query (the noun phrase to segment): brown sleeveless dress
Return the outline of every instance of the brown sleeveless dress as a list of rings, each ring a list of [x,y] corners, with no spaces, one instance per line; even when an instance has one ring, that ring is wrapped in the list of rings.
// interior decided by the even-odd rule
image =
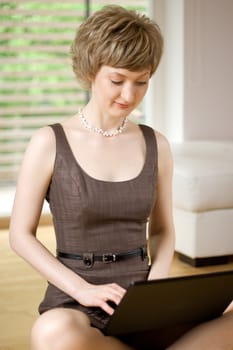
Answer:
[[[144,165],[139,175],[132,179],[125,181],[113,182],[98,180],[88,175],[79,165],[73,154],[61,124],[56,124],[51,126],[55,134],[56,140],[56,156],[53,175],[48,189],[47,196],[53,218],[58,251],[75,254],[92,253],[100,255],[106,253],[122,253],[146,246],[146,231],[148,219],[155,202],[156,196],[157,162],[157,145],[154,132],[149,126],[139,125],[144,136],[146,145],[146,156]],[[90,283],[99,284],[116,282],[126,289],[132,281],[146,280],[150,269],[147,256],[144,260],[139,256],[125,260],[106,264],[97,260],[91,267],[84,264],[82,260],[59,258],[60,261]],[[90,308],[84,307],[60,290],[49,283],[45,296],[39,307],[39,312],[42,313],[52,308],[63,307],[78,309],[88,314],[93,325],[101,328],[98,319],[98,308]]]

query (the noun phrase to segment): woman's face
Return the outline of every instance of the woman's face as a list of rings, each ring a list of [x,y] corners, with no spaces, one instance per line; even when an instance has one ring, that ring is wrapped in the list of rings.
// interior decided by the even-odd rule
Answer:
[[[146,69],[141,71],[130,71],[126,69],[110,67],[110,66],[103,65],[96,75],[92,83],[92,97],[98,107],[103,113],[107,113],[112,116],[121,117],[126,117],[139,105],[145,95],[148,88],[150,76],[150,70]]]

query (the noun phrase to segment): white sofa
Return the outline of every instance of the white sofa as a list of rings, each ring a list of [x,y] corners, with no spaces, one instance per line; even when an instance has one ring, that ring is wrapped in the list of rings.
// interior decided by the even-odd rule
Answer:
[[[233,142],[188,141],[180,144],[172,144],[174,163],[173,193],[174,213],[174,218],[176,233],[176,250],[179,254],[180,258],[194,266],[201,266],[211,264],[227,262],[229,257],[233,255]]]

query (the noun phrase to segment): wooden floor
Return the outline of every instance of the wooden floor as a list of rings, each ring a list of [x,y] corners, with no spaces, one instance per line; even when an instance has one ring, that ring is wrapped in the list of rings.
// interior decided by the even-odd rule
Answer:
[[[0,230],[0,350],[29,350],[29,336],[31,327],[34,321],[37,317],[37,307],[43,295],[47,283],[26,263],[22,259],[18,257],[10,250],[8,242],[8,230]],[[172,276],[185,275],[230,269],[233,269],[233,263],[225,265],[221,265],[213,267],[198,268],[194,268],[186,264],[179,261],[175,255],[170,274]],[[53,229],[49,226],[41,226],[38,230],[38,238],[53,252],[55,244]]]

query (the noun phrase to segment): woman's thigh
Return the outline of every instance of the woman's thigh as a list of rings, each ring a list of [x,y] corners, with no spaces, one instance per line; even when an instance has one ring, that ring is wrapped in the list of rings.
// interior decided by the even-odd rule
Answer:
[[[198,349],[203,350],[209,349],[214,350],[233,350],[233,311],[228,311],[220,317],[208,322],[202,324],[194,328],[189,332],[185,334],[168,349],[171,350],[184,350],[188,349],[190,350],[194,350]]]
[[[65,344],[71,345],[71,343],[81,341],[81,335],[84,334],[84,330],[90,328],[90,322],[85,314],[75,310],[60,308],[56,308],[48,311],[42,314],[37,320],[32,328],[31,337],[32,350],[52,348],[57,349],[62,349],[62,343],[65,349]]]
[[[56,308],[48,311],[42,314],[35,323],[32,329],[31,340],[31,349],[34,350],[82,350],[94,350],[98,349],[105,350],[129,350],[130,348],[118,339],[104,336],[99,330],[91,326],[89,318],[82,312],[78,310],[62,308]]]

